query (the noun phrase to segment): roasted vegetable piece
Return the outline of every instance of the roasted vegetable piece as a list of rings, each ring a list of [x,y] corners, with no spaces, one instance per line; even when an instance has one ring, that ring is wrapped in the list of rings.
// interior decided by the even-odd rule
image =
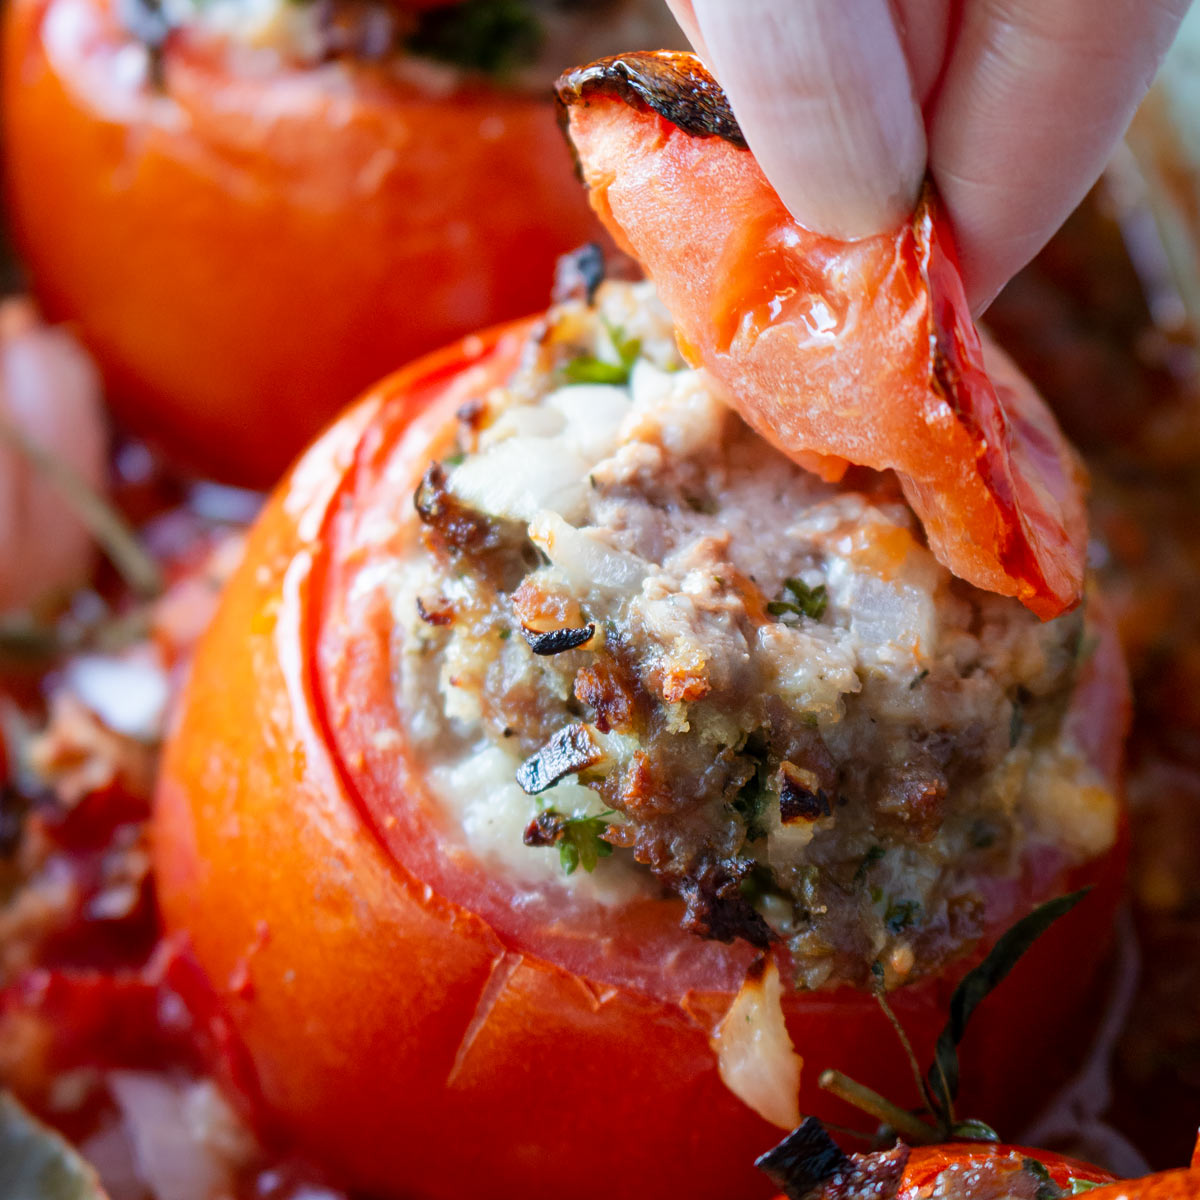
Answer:
[[[593,206],[614,236],[642,262],[677,322],[686,354],[709,369],[749,424],[796,460],[834,478],[846,463],[895,470],[937,556],[957,575],[983,588],[1015,597],[1046,619],[1079,602],[1086,536],[1080,464],[1030,384],[990,381],[957,270],[949,230],[932,191],[927,190],[911,220],[893,233],[848,244],[817,235],[796,224],[759,169],[718,86],[694,56],[657,51],[606,59],[563,75],[557,89]]]

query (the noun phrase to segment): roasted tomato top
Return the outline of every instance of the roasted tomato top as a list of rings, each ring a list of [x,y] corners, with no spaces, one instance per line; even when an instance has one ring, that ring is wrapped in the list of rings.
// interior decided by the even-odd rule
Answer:
[[[696,58],[665,52],[607,59],[564,75],[557,88],[593,206],[618,241],[641,260],[678,324],[687,354],[710,369],[746,420],[776,446],[832,478],[848,463],[894,469],[940,561],[974,585],[1018,598],[1042,617],[1054,617],[1081,598],[1086,536],[1081,465],[1029,383],[992,380],[970,316],[947,225],[930,190],[909,222],[893,233],[846,244],[807,231],[793,220],[748,150],[722,92]]]

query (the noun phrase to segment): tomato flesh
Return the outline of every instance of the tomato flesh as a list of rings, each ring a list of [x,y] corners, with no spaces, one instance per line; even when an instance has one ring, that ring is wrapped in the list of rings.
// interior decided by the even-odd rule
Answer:
[[[1086,533],[1081,466],[1045,406],[1025,380],[998,389],[989,378],[955,262],[948,226],[928,192],[910,221],[892,233],[847,244],[798,226],[738,138],[683,128],[661,112],[688,123],[689,105],[711,122],[711,109],[725,101],[694,57],[663,52],[606,60],[564,75],[558,87],[593,205],[613,236],[643,264],[680,329],[686,350],[723,385],[729,401],[761,435],[808,467],[814,456],[895,471],[937,557],[958,576],[982,588],[1017,598],[1045,619],[1075,606],[1082,594]]]

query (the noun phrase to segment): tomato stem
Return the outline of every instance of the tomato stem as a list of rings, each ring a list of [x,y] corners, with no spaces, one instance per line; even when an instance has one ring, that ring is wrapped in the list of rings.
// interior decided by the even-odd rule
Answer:
[[[919,1098],[935,1116],[939,1113],[922,1073],[911,1043],[904,1028],[888,1002],[881,987],[875,987],[874,992],[877,1003],[893,1028],[904,1050],[915,1081]]]
[[[937,1131],[914,1115],[902,1109],[876,1092],[836,1070],[825,1070],[818,1079],[820,1087],[876,1119],[889,1125],[912,1144],[935,1144],[941,1138]]]

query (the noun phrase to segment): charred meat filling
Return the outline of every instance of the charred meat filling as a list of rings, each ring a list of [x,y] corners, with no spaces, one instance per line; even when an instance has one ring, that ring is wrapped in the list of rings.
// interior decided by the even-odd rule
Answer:
[[[400,701],[447,806],[458,813],[469,849],[522,879],[550,869],[602,901],[604,878],[682,898],[685,927],[706,938],[787,945],[799,987],[861,983],[881,968],[890,985],[935,969],[979,936],[991,887],[1018,878],[1027,855],[1046,847],[1068,864],[1102,853],[1115,837],[1116,803],[1064,734],[1064,717],[1089,647],[1081,612],[1043,624],[1014,601],[965,586],[936,562],[891,477],[853,469],[838,485],[822,482],[771,448],[727,409],[704,374],[687,368],[649,285],[609,283],[552,311],[511,382],[460,413],[457,452],[430,466],[414,497],[412,550],[391,581]]]

